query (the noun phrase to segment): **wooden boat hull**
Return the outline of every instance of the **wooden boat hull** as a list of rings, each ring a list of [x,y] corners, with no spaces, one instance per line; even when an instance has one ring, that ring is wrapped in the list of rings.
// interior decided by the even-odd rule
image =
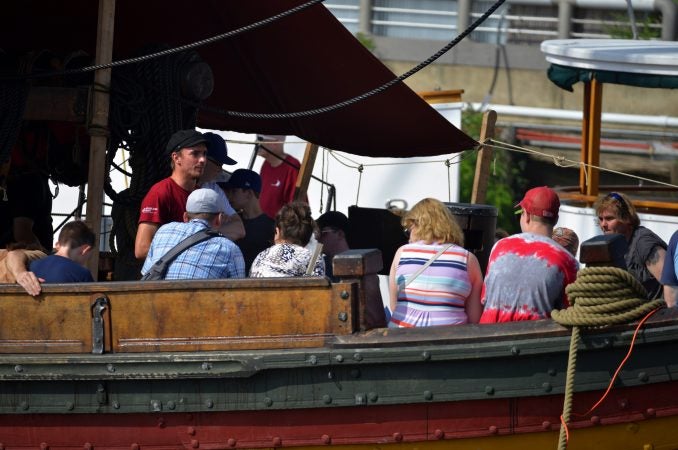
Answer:
[[[209,449],[325,446],[435,448],[532,448],[555,447],[566,378],[570,331],[551,321],[396,330],[381,328],[368,330],[366,316],[372,309],[368,278],[378,271],[363,254],[344,272],[340,284],[321,279],[191,281],[179,283],[115,283],[50,287],[36,300],[11,287],[0,292],[0,449],[23,448],[205,448]],[[633,326],[615,326],[584,332],[578,352],[570,449],[678,448],[678,351],[678,310],[662,309],[648,320],[637,338],[636,347],[609,395],[593,414],[583,415],[601,396],[626,353],[634,332]]]
[[[0,415],[0,444],[5,448],[59,448],[207,448],[212,449],[290,447],[314,448],[323,446],[361,448],[379,448],[397,445],[397,448],[474,448],[481,449],[556,448],[558,438],[558,416],[562,407],[562,395],[553,395],[536,398],[529,398],[380,406],[376,405],[333,408],[238,412],[232,411],[189,413],[156,412],[127,414],[22,414]],[[594,416],[578,419],[570,425],[570,449],[678,448],[678,416],[675,406],[676,388],[667,386],[650,386],[637,389],[621,389],[608,400],[609,405]],[[576,403],[589,404],[596,400],[596,394],[576,395]],[[662,402],[657,395],[659,391],[674,398]]]

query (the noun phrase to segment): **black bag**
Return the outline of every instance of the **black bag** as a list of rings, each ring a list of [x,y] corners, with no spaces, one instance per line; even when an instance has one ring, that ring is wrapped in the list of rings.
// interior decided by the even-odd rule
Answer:
[[[180,242],[163,256],[157,260],[149,270],[140,280],[145,281],[164,280],[167,271],[170,263],[181,253],[194,245],[206,240],[216,237],[223,236],[220,232],[208,229],[204,229],[186,238]]]

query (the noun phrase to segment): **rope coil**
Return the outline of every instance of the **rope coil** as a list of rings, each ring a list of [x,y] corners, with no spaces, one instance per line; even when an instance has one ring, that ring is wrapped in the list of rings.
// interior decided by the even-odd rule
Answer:
[[[652,310],[663,305],[663,300],[646,301],[647,295],[645,287],[628,272],[622,269],[610,267],[587,267],[579,272],[576,281],[566,287],[566,293],[570,301],[571,307],[560,311],[556,310],[552,312],[552,318],[561,325],[570,326],[602,326],[626,323],[640,318]]]
[[[558,446],[559,450],[566,450],[569,437],[567,425],[570,420],[576,365],[576,356],[580,338],[581,327],[600,327],[631,322],[646,317],[665,304],[662,299],[647,302],[647,292],[640,282],[627,271],[613,267],[587,267],[578,272],[576,281],[567,286],[565,290],[571,306],[564,310],[554,310],[551,314],[552,319],[561,325],[572,326],[572,331],[567,368],[563,410]]]

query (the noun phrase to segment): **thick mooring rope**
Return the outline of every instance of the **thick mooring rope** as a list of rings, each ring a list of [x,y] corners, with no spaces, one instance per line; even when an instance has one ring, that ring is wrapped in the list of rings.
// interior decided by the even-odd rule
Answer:
[[[567,286],[566,291],[571,306],[567,309],[552,311],[551,318],[562,325],[573,326],[566,377],[565,394],[558,446],[558,450],[564,450],[567,446],[567,424],[570,420],[576,365],[577,350],[580,338],[580,327],[596,327],[627,323],[641,318],[652,311],[665,305],[663,300],[647,301],[645,288],[627,271],[612,267],[588,267],[579,271],[575,282]]]

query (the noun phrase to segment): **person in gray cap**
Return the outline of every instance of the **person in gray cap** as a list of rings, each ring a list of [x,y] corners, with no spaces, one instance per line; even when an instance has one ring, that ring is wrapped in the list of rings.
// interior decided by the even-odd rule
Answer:
[[[224,217],[221,227],[219,231],[224,235],[233,241],[244,238],[246,233],[242,220],[230,203],[224,192],[219,186],[216,181],[225,174],[222,169],[222,165],[235,165],[237,162],[228,156],[228,152],[226,144],[224,140],[219,134],[208,132],[203,134],[207,140],[207,159],[203,173],[199,181],[200,187],[214,190],[218,195],[223,207]]]
[[[230,240],[222,235],[218,235],[193,245],[182,252],[169,264],[164,279],[200,279],[243,278],[245,274],[244,261],[240,249]],[[215,231],[220,228],[223,217],[223,204],[214,190],[201,188],[193,191],[188,197],[182,222],[174,222],[163,225],[155,233],[141,272],[144,276],[157,260],[165,255],[183,240],[203,230],[210,228]]]
[[[246,169],[235,170],[228,181],[219,184],[226,193],[233,207],[239,212],[242,217],[245,229],[245,237],[236,241],[244,256],[247,274],[257,255],[264,250],[272,245],[275,231],[275,221],[262,212],[259,200],[261,189],[261,178],[256,172]]]
[[[207,146],[207,138],[201,133],[195,130],[190,129],[176,131],[169,139],[166,149],[171,159],[172,172],[170,176],[154,184],[141,202],[138,226],[135,242],[135,255],[138,260],[146,258],[152,239],[160,226],[170,222],[181,222],[185,211],[187,198],[192,191],[196,188],[198,179],[202,176],[206,162]]]

